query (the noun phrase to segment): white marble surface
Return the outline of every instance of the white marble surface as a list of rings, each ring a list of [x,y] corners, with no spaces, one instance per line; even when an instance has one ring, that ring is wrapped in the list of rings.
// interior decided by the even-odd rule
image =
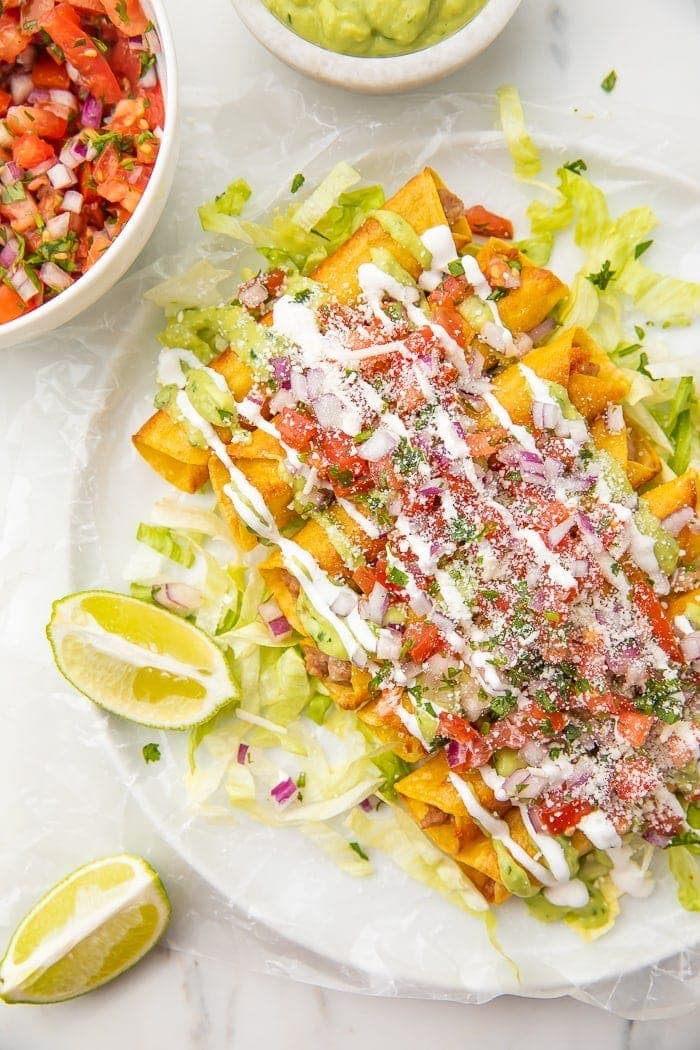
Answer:
[[[0,1050],[230,1050],[308,1050],[314,1048],[379,1050],[391,1044],[410,1050],[430,1044],[445,1050],[472,1044],[488,1050],[536,1039],[539,1045],[564,1045],[569,1050],[593,1046],[608,1050],[695,1050],[698,1044],[697,1015],[665,1022],[628,1022],[568,1000],[543,1002],[504,1000],[480,1007],[416,1001],[367,999],[297,984],[161,949],[128,976],[86,999],[52,1008],[0,1007]],[[598,83],[613,66],[620,77],[614,93],[604,100],[612,109],[627,103],[644,110],[685,114],[696,130],[700,82],[700,0],[560,0],[526,0],[502,37],[470,66],[432,90],[492,91],[506,80],[517,84],[526,98],[537,100],[600,97]],[[241,83],[260,71],[273,71],[281,89],[300,80],[251,41],[224,0],[169,0],[181,62],[185,110],[203,81],[226,97],[235,97]],[[24,903],[21,888],[3,887],[9,905],[0,916],[0,935],[8,932],[13,903]],[[94,785],[97,804],[105,807],[118,803],[108,774]],[[81,789],[78,774],[52,786],[55,812],[60,813],[61,794]],[[324,88],[323,95],[351,113],[354,99]],[[148,253],[152,257],[167,237],[167,215]],[[31,751],[30,741],[19,737],[8,744],[19,753]],[[29,819],[27,806],[17,808],[22,820]],[[18,667],[8,681],[22,681]],[[31,784],[23,786],[23,795],[32,796]],[[1,851],[11,846],[3,835]],[[26,389],[19,375],[16,390]],[[150,836],[145,824],[140,835]]]

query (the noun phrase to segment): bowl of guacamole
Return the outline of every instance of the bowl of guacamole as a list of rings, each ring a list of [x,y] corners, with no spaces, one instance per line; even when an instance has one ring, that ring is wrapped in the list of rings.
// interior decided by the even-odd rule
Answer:
[[[353,90],[371,93],[386,93],[410,89],[446,76],[481,52],[494,40],[516,11],[521,0],[347,0],[232,0],[240,18],[263,45],[289,65],[322,81]]]

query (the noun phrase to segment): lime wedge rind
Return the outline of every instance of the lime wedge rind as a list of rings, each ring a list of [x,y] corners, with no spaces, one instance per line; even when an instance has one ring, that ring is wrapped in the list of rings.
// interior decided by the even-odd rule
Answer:
[[[160,940],[170,920],[171,906],[163,884],[154,869],[141,858],[128,854],[101,859],[76,870],[49,890],[20,922],[0,963],[0,996],[6,1003],[44,1004],[64,1001],[84,994],[114,979],[134,966]],[[88,883],[92,874],[104,876],[125,866],[131,868],[132,878],[109,889],[87,886],[77,898],[75,910],[68,920],[43,936],[28,956],[17,959],[18,950],[32,925],[50,929],[51,912],[61,895],[79,880]],[[134,936],[138,931],[138,915],[145,907],[155,917],[139,942]],[[61,973],[52,989],[52,974],[59,966]],[[114,956],[114,964],[104,967],[103,961]],[[124,935],[122,945],[118,939],[120,934]]]
[[[224,653],[210,637],[193,625],[167,611],[126,595],[108,591],[87,591],[71,594],[54,602],[47,634],[57,668],[74,688],[104,710],[135,723],[156,729],[185,730],[209,720],[222,708],[234,702],[238,695]],[[115,607],[134,616],[147,615],[152,625],[155,621],[166,642],[172,634],[172,652],[159,651],[153,646],[140,645],[116,632],[107,630],[82,608],[83,603],[96,600],[112,602]],[[153,676],[168,676],[171,681],[187,683],[201,694],[200,698],[172,696],[167,703],[151,701],[142,688],[138,697],[134,685],[137,675],[144,671]],[[194,663],[177,658],[177,642],[184,635],[203,658]]]

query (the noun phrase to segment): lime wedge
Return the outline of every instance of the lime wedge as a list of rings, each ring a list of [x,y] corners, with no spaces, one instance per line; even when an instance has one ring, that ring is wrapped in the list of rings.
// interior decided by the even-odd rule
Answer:
[[[73,686],[94,702],[109,711],[140,724],[163,729],[185,729],[209,719],[218,709],[236,698],[236,688],[231,679],[224,654],[208,636],[190,623],[163,609],[129,596],[107,591],[85,591],[68,596],[54,603],[47,633],[58,669]]]
[[[48,892],[23,919],[13,936],[0,966],[0,997],[7,1003],[53,1003],[81,995],[113,979],[137,963],[158,941],[168,924],[171,911],[167,894],[157,873],[141,858],[125,854],[92,862],[74,872]]]

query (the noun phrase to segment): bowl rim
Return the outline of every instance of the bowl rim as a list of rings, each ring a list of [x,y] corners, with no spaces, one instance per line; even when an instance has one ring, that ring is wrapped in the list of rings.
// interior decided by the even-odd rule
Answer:
[[[276,56],[299,71],[338,86],[350,86],[363,91],[379,93],[407,89],[447,75],[489,46],[514,15],[523,0],[487,0],[483,8],[460,29],[436,43],[408,54],[373,57],[347,55],[324,48],[303,38],[277,18],[268,8],[263,0],[231,0],[236,12],[255,38]],[[429,69],[425,58],[430,55]]]
[[[165,88],[164,95],[165,125],[156,162],[144,193],[128,223],[94,266],[71,286],[48,302],[20,317],[0,325],[0,338],[4,346],[9,347],[31,338],[32,328],[37,327],[37,337],[73,319],[92,305],[110,290],[110,285],[102,291],[94,291],[102,282],[107,271],[113,267],[118,271],[112,285],[120,278],[133,260],[129,260],[119,272],[118,260],[123,258],[129,246],[145,229],[161,183],[167,176],[171,156],[177,145],[178,106],[179,96],[178,69],[174,40],[167,14],[166,0],[148,0],[152,19],[161,44],[161,60],[165,74],[165,82],[161,77],[161,85]],[[71,312],[71,303],[81,298],[85,300]]]

